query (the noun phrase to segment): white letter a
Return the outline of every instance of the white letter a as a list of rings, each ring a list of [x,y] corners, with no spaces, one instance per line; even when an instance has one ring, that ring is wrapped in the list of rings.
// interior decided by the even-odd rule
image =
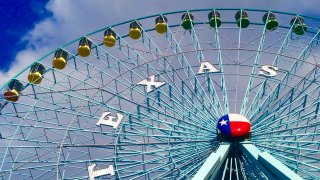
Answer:
[[[220,70],[216,68],[211,64],[208,62],[202,62],[199,69],[198,74],[201,74],[207,72],[209,73],[220,72]]]

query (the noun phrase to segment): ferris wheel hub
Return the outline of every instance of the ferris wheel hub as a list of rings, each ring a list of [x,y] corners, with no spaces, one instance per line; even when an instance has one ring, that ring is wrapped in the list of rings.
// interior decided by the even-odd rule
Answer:
[[[251,128],[251,124],[249,120],[244,116],[239,114],[227,114],[219,118],[217,125],[218,130],[224,135],[231,138],[236,139],[240,138],[247,137],[249,133]]]

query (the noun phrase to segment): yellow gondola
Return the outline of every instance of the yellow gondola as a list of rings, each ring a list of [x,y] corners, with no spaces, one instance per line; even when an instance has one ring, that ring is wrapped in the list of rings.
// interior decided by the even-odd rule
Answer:
[[[68,53],[62,49],[58,49],[60,50],[57,50],[54,56],[54,59],[52,63],[53,67],[57,69],[64,69],[67,63]]]
[[[86,57],[90,55],[92,42],[88,39],[85,37],[84,37],[80,40],[78,50],[78,54],[83,57]]]
[[[155,27],[156,31],[160,34],[163,34],[167,32],[167,21],[168,21],[166,17],[164,16],[158,16],[155,21]]]
[[[116,34],[113,29],[109,28],[104,32],[104,45],[108,47],[113,47],[116,43],[116,38],[117,38]]]
[[[13,102],[17,102],[19,98],[20,94],[21,90],[22,92],[23,84],[21,82],[15,79],[13,79],[13,81],[12,79],[8,85],[8,87],[4,94],[4,98],[8,101]]]
[[[45,67],[42,64],[38,63],[34,63],[31,67],[28,77],[28,81],[33,84],[40,84],[43,78],[43,75],[45,71]]]
[[[137,39],[141,38],[142,34],[142,30],[141,26],[142,26],[139,22],[135,21],[130,24],[129,35],[132,39]]]

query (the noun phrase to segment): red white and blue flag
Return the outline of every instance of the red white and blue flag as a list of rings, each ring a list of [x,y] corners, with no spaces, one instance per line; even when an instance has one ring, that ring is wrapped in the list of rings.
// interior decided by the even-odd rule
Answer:
[[[228,114],[223,116],[218,120],[217,127],[223,134],[232,137],[242,137],[248,135],[248,134],[250,131],[251,125],[249,120],[245,117],[239,114]]]

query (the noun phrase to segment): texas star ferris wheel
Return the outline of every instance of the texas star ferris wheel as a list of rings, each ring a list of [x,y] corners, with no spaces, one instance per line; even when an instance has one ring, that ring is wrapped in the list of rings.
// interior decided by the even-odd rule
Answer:
[[[0,110],[0,173],[2,179],[183,179],[317,179],[320,175],[320,133],[319,110],[320,105],[319,76],[319,35],[320,19],[306,16],[282,12],[247,9],[201,9],[166,13],[134,19],[104,28],[88,34],[60,47],[32,64],[1,87]]]

